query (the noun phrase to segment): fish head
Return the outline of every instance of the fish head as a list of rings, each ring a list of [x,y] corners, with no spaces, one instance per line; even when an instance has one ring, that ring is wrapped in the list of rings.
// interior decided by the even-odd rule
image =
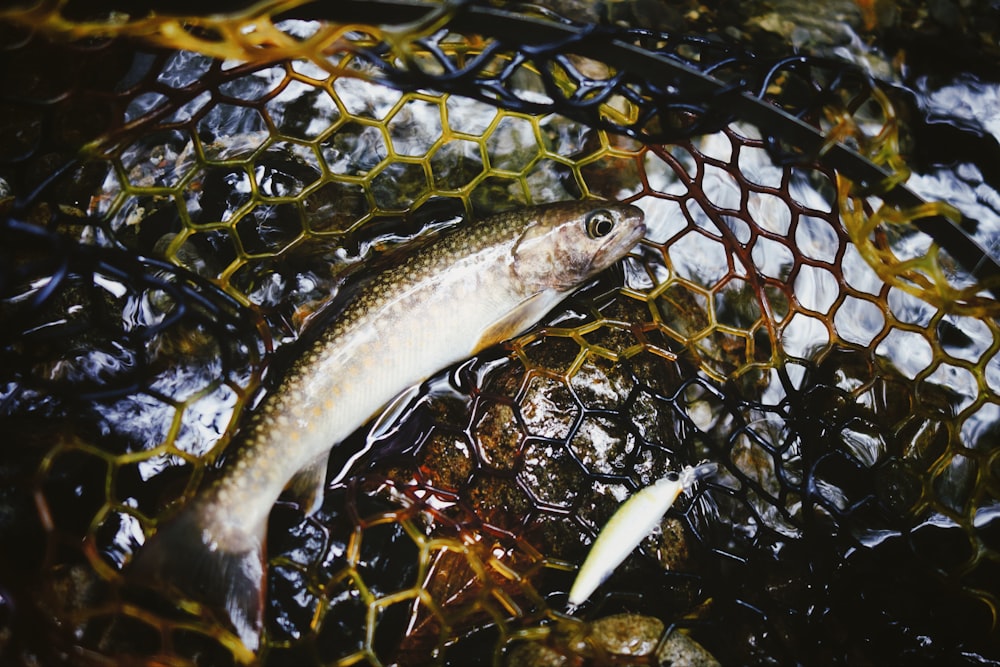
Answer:
[[[526,294],[548,291],[567,292],[613,264],[629,252],[646,233],[643,210],[631,205],[590,200],[557,203],[539,207],[527,222],[513,248],[511,269],[519,288]]]

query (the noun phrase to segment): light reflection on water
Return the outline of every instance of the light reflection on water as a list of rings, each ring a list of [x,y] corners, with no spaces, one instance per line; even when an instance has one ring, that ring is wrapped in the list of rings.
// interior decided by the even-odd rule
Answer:
[[[749,281],[762,277],[787,287],[798,305],[812,312],[772,313],[780,346],[766,362],[787,362],[784,376],[768,367],[750,397],[761,405],[745,433],[735,438],[730,463],[762,488],[748,495],[756,513],[715,508],[713,521],[729,523],[747,552],[756,547],[763,526],[790,540],[801,538],[804,504],[794,494],[779,498],[778,462],[785,483],[801,483],[803,447],[785,413],[791,389],[809,388],[811,369],[837,345],[871,347],[887,325],[893,327],[874,351],[888,374],[921,381],[920,392],[944,396],[953,415],[974,405],[981,389],[967,362],[976,363],[992,348],[996,329],[980,320],[947,315],[896,288],[888,290],[888,311],[862,296],[886,294],[885,286],[853,247],[837,258],[842,232],[824,219],[791,209],[781,196],[754,191],[742,202],[742,186],[727,169],[698,162],[684,147],[668,150],[691,179],[702,165],[705,202],[723,210],[748,210],[762,236],[740,218],[722,219],[694,201],[642,196],[635,202],[647,212],[648,240],[670,248],[661,256],[650,242],[626,262],[626,285],[643,294],[680,280],[701,288],[689,301],[670,302],[699,312],[670,314],[699,334],[722,323],[736,329],[752,327],[765,310]],[[302,172],[364,176],[395,154],[413,157],[432,150],[467,164],[447,173],[447,187],[461,188],[488,168],[530,172],[523,180],[502,185],[479,200],[494,205],[489,195],[501,192],[501,207],[525,200],[544,201],[573,197],[564,164],[551,159],[551,153],[583,152],[594,132],[556,116],[544,120],[551,146],[544,145],[527,119],[505,117],[485,146],[461,137],[486,131],[497,115],[492,108],[451,95],[443,105],[421,101],[394,113],[402,94],[375,84],[343,78],[332,84],[345,110],[367,120],[393,118],[383,127],[363,123],[343,126],[316,151],[295,142],[276,142],[258,109],[217,103],[198,123],[207,136],[192,138],[167,132],[127,146],[121,157],[131,183],[144,186],[186,184],[183,196],[193,220],[213,228],[192,231],[238,234],[244,251],[252,232],[267,251],[285,251],[284,219],[262,204],[247,212],[255,198],[295,197],[312,185]],[[170,451],[149,456],[137,464],[138,476],[145,482],[188,464],[177,452],[196,458],[211,454],[235,421],[243,379],[226,378],[215,349],[200,349],[195,331],[186,346],[156,338],[150,348],[164,350],[145,390],[93,406],[106,432],[127,443],[128,452],[153,450],[170,440]],[[246,282],[245,296],[258,307],[307,306],[333,291],[334,279],[313,268],[329,258],[305,266],[292,254],[286,266],[264,260]],[[309,140],[333,129],[341,111],[326,91],[298,80],[267,102],[268,114],[281,130]],[[996,195],[973,166],[961,164],[922,183],[983,222],[977,232],[987,243],[997,244]],[[663,158],[648,150],[638,163],[609,161],[609,195],[641,193],[637,163],[643,165],[650,187],[677,198],[689,192],[685,182]],[[622,439],[600,418],[589,416],[580,431],[591,447],[583,463],[607,472],[618,472],[637,444],[633,433]],[[424,170],[403,160],[398,171],[388,170],[373,198],[391,208],[409,208],[428,185]],[[53,365],[52,375],[97,381],[135,367],[132,360],[96,350]],[[980,471],[976,459],[958,455],[938,474],[935,484],[941,500],[958,513]],[[869,469],[886,455],[886,439],[864,420],[854,420],[838,435],[841,448]],[[155,292],[130,295],[122,309],[122,324],[130,331],[158,325],[170,314],[174,304]],[[213,279],[230,264],[216,236],[205,243],[190,243],[174,256]],[[786,190],[802,206],[820,213],[832,211],[831,183],[794,172]],[[117,527],[105,553],[119,568],[142,538],[140,521],[124,510],[107,523]],[[266,68],[223,85],[227,96],[256,100],[285,78],[283,68]],[[763,149],[743,147],[737,161],[752,182],[776,189],[784,171],[772,163]],[[962,442],[987,448],[999,418],[995,404],[985,403],[963,421]],[[110,213],[116,231],[139,228],[163,203],[138,197]],[[191,175],[197,149],[209,159],[229,161],[213,176],[228,198],[212,203],[201,190],[212,174]],[[835,480],[819,478],[814,485],[818,497],[835,510],[844,510],[858,498]],[[160,78],[172,86],[199,76],[203,61],[178,55]],[[727,161],[733,154],[733,139],[721,132],[695,143],[710,158]],[[930,241],[920,233],[902,233],[894,240],[902,257],[921,257]],[[690,406],[694,423],[722,431],[733,428],[704,405]],[[873,545],[900,534],[877,523],[858,529],[860,542]],[[180,121],[202,111],[209,99],[203,94],[174,112],[170,119]],[[135,97],[128,113],[140,114],[163,103],[157,96]],[[428,385],[428,401],[438,389],[470,405],[470,399],[440,379]],[[861,390],[865,379],[837,368],[845,392]],[[539,446],[524,462],[534,467],[551,458],[551,447]],[[118,300],[127,294],[125,286],[106,279],[98,285]],[[742,491],[743,482],[723,471],[716,483],[723,488]],[[1000,364],[994,358],[986,368],[986,381],[1000,387]],[[648,477],[652,455],[644,449],[633,473]],[[391,424],[371,435],[371,449],[395,432]],[[540,485],[545,475],[532,467],[519,479]],[[698,340],[702,352],[718,352],[723,346],[705,337]],[[929,370],[941,351],[954,360]],[[160,238],[158,248],[173,243],[175,228]],[[779,239],[792,233],[796,254]],[[878,409],[877,400],[864,395],[865,408]],[[447,124],[452,135],[434,149]],[[112,174],[106,184],[107,194],[119,185]],[[275,325],[278,340],[295,338]],[[357,261],[340,247],[339,261]],[[977,521],[995,507],[978,510]],[[694,321],[708,312],[711,322]]]
[[[942,85],[927,76],[918,77],[911,89],[919,106],[927,116],[927,123],[943,123],[962,130],[970,136],[969,144],[977,143],[978,149],[973,153],[951,158],[948,163],[928,165],[927,171],[913,174],[908,184],[916,191],[928,199],[942,199],[959,208],[965,216],[979,223],[971,232],[978,241],[995,254],[1000,254],[1000,180],[998,180],[997,159],[1000,154],[1000,82],[979,80],[972,75],[959,74]]]
[[[672,199],[642,196],[635,203],[645,210],[650,240],[662,243],[681,235],[671,246],[665,263],[642,248],[643,264],[628,263],[627,284],[640,293],[679,278],[713,291],[731,272],[745,276],[752,271],[790,284],[798,305],[813,313],[797,312],[779,326],[781,354],[811,362],[838,339],[859,346],[871,346],[889,322],[873,302],[850,295],[840,299],[843,288],[832,269],[842,270],[848,286],[862,294],[879,295],[884,288],[879,278],[851,246],[837,258],[841,232],[822,218],[791,211],[782,198],[755,190],[742,202],[742,188],[729,171],[708,163],[699,169],[685,148],[671,147],[668,152],[704,192],[705,200],[721,210],[747,209],[760,229],[782,237],[793,230],[794,248],[818,264],[799,264],[783,243],[759,235],[752,241],[753,266],[745,266],[725,249],[724,234],[745,245],[753,238],[736,218],[724,233],[712,215],[688,198],[683,211]],[[373,125],[344,126],[323,148],[326,169],[352,176],[366,173],[394,154],[416,157],[432,150],[448,122],[448,133],[477,135],[493,123],[495,110],[451,95],[444,106],[420,100],[396,110],[401,92],[358,79],[337,78],[332,86],[345,112],[372,120],[388,120],[385,133]],[[175,446],[195,456],[210,452],[233,417],[235,395],[224,385],[211,384],[219,368],[209,364],[177,366],[159,376],[151,388],[176,403],[203,392],[188,408]],[[536,166],[525,181],[535,201],[567,198],[563,171],[538,158],[542,151],[529,121],[508,116],[497,123],[485,147],[492,168],[517,172]],[[297,80],[267,102],[267,112],[275,123],[310,140],[330,130],[340,117],[340,109],[324,89]],[[256,108],[217,104],[198,123],[212,139],[204,148],[207,157],[221,159],[243,158],[271,142]],[[997,198],[980,179],[974,165],[962,165],[928,177],[914,176],[914,186],[941,195],[983,222],[977,233],[995,243],[1000,227],[991,204]],[[931,116],[973,125],[986,132],[997,132],[989,112],[996,101],[995,88],[967,81],[933,91],[922,90]],[[121,156],[134,182],[168,183],[185,174],[193,160],[192,148],[168,134],[166,143],[136,143]],[[107,423],[122,422],[122,431],[141,448],[152,448],[165,439],[176,410],[140,395],[100,409]],[[241,195],[212,215],[220,220],[247,215],[244,210],[254,195],[251,176],[264,196],[296,196],[308,183],[300,179],[270,183],[277,173],[258,166],[252,174],[236,166],[220,181]],[[894,330],[880,341],[877,355],[906,377],[917,377],[933,359],[933,348],[921,333]],[[956,359],[977,362],[993,342],[993,331],[981,322],[944,317],[938,327],[941,349]],[[802,207],[822,213],[833,210],[830,183],[794,169],[787,190]],[[760,148],[742,147],[736,162],[753,182],[773,188],[781,186],[783,173]],[[238,99],[256,99],[284,77],[282,68],[263,68],[224,84],[226,94]],[[688,193],[674,167],[648,151],[641,160],[651,187],[676,198]],[[927,326],[935,316],[934,308],[894,288],[887,293],[890,312],[898,322]],[[977,383],[963,368],[941,365],[926,380],[963,396],[955,408],[960,409],[977,395]],[[287,294],[288,277],[276,272],[257,282],[249,296],[258,305],[277,306]],[[203,59],[178,54],[160,76],[171,86],[199,78],[205,65]],[[552,117],[546,120],[549,135],[582,148],[590,131],[576,123]],[[733,138],[721,133],[697,139],[695,146],[707,157],[724,162],[733,159]],[[146,295],[126,308],[126,322],[138,327],[163,319]],[[926,235],[906,232],[895,238],[896,252],[903,258],[924,256],[930,244]],[[183,121],[209,102],[204,93],[173,112],[171,120]],[[739,308],[739,290],[727,298],[725,290],[705,304],[714,308]],[[473,165],[471,174],[485,167],[475,143],[467,142],[461,158]],[[133,98],[133,113],[143,113],[163,103],[157,95]],[[402,195],[408,171],[392,181],[400,209],[410,205],[412,197]],[[626,172],[617,172],[619,195],[639,191]],[[310,280],[309,294],[323,289],[324,278],[305,271],[295,281]],[[196,217],[204,206],[201,191],[192,191],[189,209]],[[98,375],[102,364],[114,370],[110,359],[91,361],[84,374]],[[211,258],[198,259],[204,251],[192,246],[189,263],[210,266]],[[771,382],[763,390],[775,404],[784,393]],[[261,218],[256,229],[266,242],[269,223]],[[296,158],[304,164],[320,157],[308,150]],[[981,431],[976,413],[966,428]],[[294,155],[303,148],[293,143],[285,152]],[[756,135],[752,128],[735,128],[749,137]],[[833,319],[834,331],[817,316]],[[150,151],[161,156],[156,162],[147,161]],[[132,208],[118,208],[117,220]]]

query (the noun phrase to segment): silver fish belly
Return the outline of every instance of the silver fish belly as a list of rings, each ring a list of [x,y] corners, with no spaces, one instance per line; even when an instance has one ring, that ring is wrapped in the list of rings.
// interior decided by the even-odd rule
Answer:
[[[140,551],[131,570],[143,580],[173,586],[182,594],[224,611],[247,648],[256,650],[262,616],[263,544],[268,514],[281,492],[297,474],[322,485],[329,450],[369,420],[395,396],[438,371],[528,329],[583,282],[623,257],[645,233],[642,211],[634,206],[593,201],[578,201],[539,206],[500,214],[461,228],[379,275],[346,306],[339,319],[304,353],[243,428],[245,436],[218,478],[204,488],[176,517],[166,522]]]

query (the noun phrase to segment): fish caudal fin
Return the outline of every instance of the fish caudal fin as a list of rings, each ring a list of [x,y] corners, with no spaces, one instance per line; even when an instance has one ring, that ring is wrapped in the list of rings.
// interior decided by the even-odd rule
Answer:
[[[187,508],[176,517],[163,524],[139,551],[126,576],[130,583],[151,588],[160,592],[175,593],[203,605],[220,617],[227,618],[239,638],[250,651],[256,651],[259,645],[263,614],[264,557],[262,535],[255,539],[247,538],[246,542],[257,546],[239,552],[227,551],[208,541],[198,521],[197,513]]]

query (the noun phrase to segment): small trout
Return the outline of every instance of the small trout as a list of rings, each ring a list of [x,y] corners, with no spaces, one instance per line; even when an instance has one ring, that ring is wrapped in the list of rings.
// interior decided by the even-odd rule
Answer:
[[[173,518],[163,524],[138,554],[129,575],[139,580],[173,586],[183,595],[225,612],[246,647],[256,651],[262,621],[265,531],[269,512],[286,485],[323,487],[330,449],[354,432],[401,392],[441,370],[528,329],[583,282],[622,258],[645,233],[642,211],[634,206],[590,201],[557,203],[503,213],[461,228],[374,277],[369,285],[349,301],[338,319],[302,355],[241,431],[242,441],[216,478]]]

